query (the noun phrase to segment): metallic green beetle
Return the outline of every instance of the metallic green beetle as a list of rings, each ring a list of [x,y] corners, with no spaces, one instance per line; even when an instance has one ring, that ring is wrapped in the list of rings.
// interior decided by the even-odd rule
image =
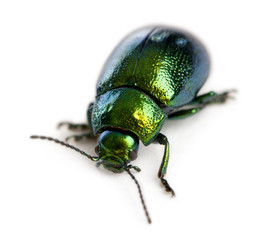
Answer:
[[[67,125],[69,129],[87,129],[88,133],[80,135],[75,135],[68,137],[78,140],[84,137],[90,138],[99,135],[98,144],[96,148],[97,157],[93,157],[70,145],[57,140],[57,142],[70,147],[97,162],[97,166],[102,165],[107,169],[116,173],[127,171],[132,168],[140,172],[139,168],[130,164],[131,161],[136,159],[140,139],[145,146],[155,142],[165,146],[164,154],[158,175],[166,191],[174,195],[174,192],[164,177],[167,169],[169,157],[169,143],[166,136],[159,132],[167,119],[180,119],[193,115],[209,104],[225,102],[229,95],[230,91],[219,94],[212,92],[199,96],[196,95],[208,77],[210,64],[208,55],[203,45],[192,35],[184,31],[168,27],[145,27],[132,33],[121,42],[109,57],[102,71],[97,84],[97,92],[95,102],[90,104],[87,112],[88,124],[75,124],[63,121],[60,126]],[[55,140],[43,136],[42,139]],[[37,136],[31,136],[35,138],[42,138]]]

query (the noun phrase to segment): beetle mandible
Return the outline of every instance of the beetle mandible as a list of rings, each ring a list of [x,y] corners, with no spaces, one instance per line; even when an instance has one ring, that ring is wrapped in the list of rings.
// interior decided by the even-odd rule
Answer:
[[[97,162],[97,166],[103,165],[104,168],[116,173],[127,172],[137,184],[143,206],[149,223],[151,221],[144,202],[139,184],[130,171],[131,168],[140,172],[139,167],[132,165],[131,161],[136,159],[140,140],[146,146],[155,142],[164,145],[164,155],[158,173],[158,177],[167,192],[176,195],[165,178],[169,157],[169,143],[167,137],[159,132],[167,119],[180,119],[194,115],[208,105],[215,103],[224,103],[230,95],[231,90],[221,93],[211,92],[197,96],[198,92],[205,82],[209,74],[210,62],[205,48],[194,36],[182,30],[163,26],[143,28],[132,33],[119,44],[109,57],[99,77],[96,88],[96,97],[95,102],[90,104],[87,111],[87,124],[76,124],[68,122],[61,122],[59,126],[66,125],[70,130],[81,129],[89,131],[81,135],[74,135],[67,138],[77,140],[99,136],[97,146],[95,150],[98,156],[93,157],[71,145],[53,138],[35,135],[30,137],[54,141],[81,153],[93,161]]]

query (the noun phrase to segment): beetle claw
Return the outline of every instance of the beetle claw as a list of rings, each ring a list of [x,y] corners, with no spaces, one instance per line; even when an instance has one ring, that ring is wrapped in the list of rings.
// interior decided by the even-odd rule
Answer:
[[[224,103],[229,99],[235,99],[235,97],[230,94],[234,93],[238,91],[236,89],[232,89],[227,91],[226,91],[222,93],[216,95],[214,99],[213,101],[212,99],[212,103]]]
[[[232,95],[230,94],[235,93],[239,92],[235,89],[232,89],[226,92],[227,94],[227,99],[234,99],[236,98]]]

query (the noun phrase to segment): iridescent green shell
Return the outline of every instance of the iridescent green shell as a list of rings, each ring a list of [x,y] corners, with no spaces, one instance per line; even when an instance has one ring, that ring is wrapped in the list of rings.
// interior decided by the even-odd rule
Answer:
[[[121,42],[109,57],[102,71],[97,84],[97,95],[102,94],[112,89],[124,86],[132,86],[140,89],[156,99],[156,101],[172,108],[183,106],[193,99],[208,77],[209,71],[209,59],[206,50],[200,42],[190,34],[177,29],[162,27],[153,27],[139,30],[133,33]]]
[[[206,51],[202,44],[195,38],[191,35],[181,30],[164,27],[149,27],[134,32],[121,42],[109,57],[104,67],[97,83],[97,96],[92,115],[93,134],[98,134],[103,130],[109,128],[118,128],[130,131],[137,135],[142,142],[146,145],[150,144],[155,138],[159,132],[167,116],[165,112],[171,109],[180,107],[190,102],[195,96],[206,80],[209,73],[209,59]]]

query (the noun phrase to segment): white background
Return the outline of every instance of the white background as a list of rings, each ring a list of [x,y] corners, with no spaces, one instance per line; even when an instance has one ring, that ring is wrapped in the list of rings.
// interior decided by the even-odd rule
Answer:
[[[263,93],[264,83],[263,68],[264,44],[263,24],[264,20],[262,1],[196,1],[141,1],[61,1],[57,0],[33,1],[8,1],[0,2],[0,78],[1,82],[0,181],[0,240],[17,239],[159,239],[264,239],[264,214]],[[143,171],[135,174],[141,185],[153,224],[147,225],[136,187],[127,174],[113,174],[101,168],[97,169],[94,164],[79,154],[56,144],[29,139],[30,134],[42,134],[62,139],[71,133],[67,129],[55,130],[56,123],[62,120],[84,122],[88,103],[94,100],[96,81],[103,65],[110,52],[125,35],[138,28],[150,24],[162,24],[184,28],[200,38],[209,50],[213,65],[211,74],[201,93],[211,90],[219,91],[235,88],[239,91],[226,105],[211,106],[195,116],[184,120],[167,122],[161,131],[170,139],[171,155],[167,176],[177,195],[174,199],[164,192],[156,176],[163,153],[163,147],[155,144],[147,147],[140,145],[139,156],[136,163]],[[95,141],[88,141],[76,145],[90,154],[94,154]]]

